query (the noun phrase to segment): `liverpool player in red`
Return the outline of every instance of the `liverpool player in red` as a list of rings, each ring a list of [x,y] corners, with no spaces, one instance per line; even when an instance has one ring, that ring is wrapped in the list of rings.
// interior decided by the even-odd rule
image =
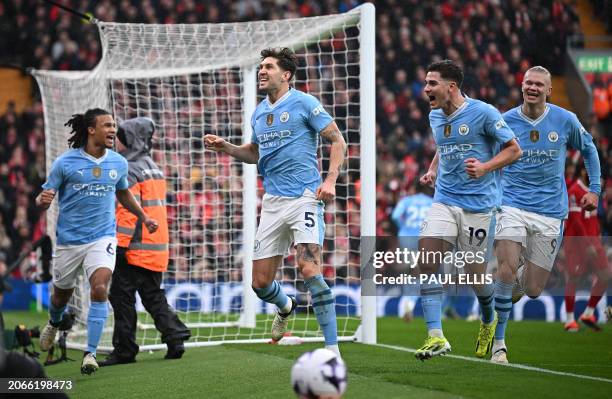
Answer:
[[[600,331],[594,312],[595,307],[606,290],[609,281],[612,276],[612,270],[608,264],[606,254],[601,242],[599,222],[595,211],[584,211],[579,205],[582,198],[588,191],[586,171],[583,164],[578,164],[576,168],[576,179],[568,189],[569,203],[569,212],[565,228],[566,243],[564,249],[566,262],[565,269],[566,282],[565,293],[565,304],[567,316],[565,330],[571,332],[579,331],[579,326],[574,317],[574,309],[576,290],[576,283],[585,273],[590,272],[594,273],[593,283],[589,300],[585,310],[579,319],[582,323],[596,331]]]

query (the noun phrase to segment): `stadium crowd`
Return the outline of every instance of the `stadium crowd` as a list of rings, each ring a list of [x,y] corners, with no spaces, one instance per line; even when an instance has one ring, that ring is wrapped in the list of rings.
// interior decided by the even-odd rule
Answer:
[[[464,90],[467,95],[484,100],[504,111],[521,102],[520,85],[524,73],[531,65],[543,65],[555,73],[562,73],[566,36],[580,34],[578,18],[571,1],[549,0],[487,0],[481,1],[377,0],[377,125],[377,235],[394,235],[396,231],[389,217],[394,205],[409,192],[414,181],[429,165],[435,150],[428,123],[429,106],[422,93],[426,64],[446,57],[460,62],[465,71]],[[98,63],[101,50],[95,26],[87,24],[67,13],[37,0],[11,0],[0,4],[0,62],[39,69],[90,70]],[[0,250],[12,260],[27,240],[44,229],[33,203],[44,176],[44,130],[41,104],[38,100],[21,115],[10,109],[0,119]],[[358,0],[340,0],[325,2],[310,0],[216,0],[204,3],[192,0],[96,1],[81,0],[71,3],[78,10],[89,10],[99,20],[120,22],[175,23],[230,22],[264,19],[293,18],[344,12],[360,4]],[[588,128],[593,134],[601,151],[602,173],[608,188],[599,210],[604,234],[612,232],[612,187],[607,167],[612,161],[608,132],[594,118]],[[349,264],[358,270],[358,260],[353,258],[333,259],[333,249],[324,263],[328,265]],[[210,251],[222,254],[230,251],[220,239]],[[201,201],[216,194],[204,188]],[[359,276],[354,271],[337,271],[340,275]],[[169,201],[170,208],[181,199],[179,194]],[[177,270],[188,270],[190,265],[174,265]],[[352,243],[325,244],[346,247]],[[335,272],[331,268],[326,275],[331,279]]]
[[[599,17],[605,25],[608,31],[612,31],[612,2],[609,0],[589,0],[593,6],[593,11],[594,15]]]
[[[9,104],[7,112],[0,117],[0,256],[5,257],[8,264],[17,257],[23,246],[40,237],[44,229],[44,220],[39,217],[39,212],[34,205],[34,199],[45,177],[44,164],[45,157],[44,150],[44,125],[41,104],[37,103],[20,114],[16,113],[13,105]]]

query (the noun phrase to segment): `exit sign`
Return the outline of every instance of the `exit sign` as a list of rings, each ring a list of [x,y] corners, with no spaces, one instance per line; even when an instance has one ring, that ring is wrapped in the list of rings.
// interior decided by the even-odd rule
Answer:
[[[582,55],[578,57],[578,65],[579,69],[583,72],[607,72],[612,73],[612,56],[604,55]]]

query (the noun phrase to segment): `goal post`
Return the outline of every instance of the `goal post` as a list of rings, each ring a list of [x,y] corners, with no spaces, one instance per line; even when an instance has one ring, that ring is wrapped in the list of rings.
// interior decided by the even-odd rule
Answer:
[[[243,218],[244,222],[243,231],[244,252],[243,253],[243,307],[240,322],[241,327],[255,328],[256,323],[256,304],[257,298],[250,286],[252,279],[252,253],[247,244],[255,241],[257,217],[257,209],[256,202],[252,199],[257,198],[257,169],[255,165],[249,164],[243,164],[243,178],[245,183],[243,193],[243,201],[244,205]],[[257,68],[253,65],[245,68],[244,75],[244,86],[243,129],[242,142],[250,142],[252,133],[252,127],[250,122],[250,118],[256,108],[257,90]]]
[[[362,218],[361,231],[361,237],[376,237],[376,139],[375,134],[370,133],[376,131],[375,109],[376,109],[375,80],[376,71],[375,62],[375,10],[373,5],[366,3],[362,14],[360,36],[361,59],[360,84],[362,94],[360,104],[361,126],[360,134],[361,178],[361,214]],[[376,321],[377,313],[376,296],[361,295],[362,315],[361,321],[362,327],[360,340],[368,345],[377,343]]]
[[[237,23],[173,25],[106,23],[98,22],[102,51],[101,63],[92,71],[67,72],[38,70],[33,72],[40,88],[44,108],[47,171],[54,159],[67,149],[68,130],[62,125],[74,114],[96,106],[111,111],[118,123],[133,117],[144,116],[152,118],[156,126],[152,156],[166,176],[168,191],[167,203],[170,238],[170,263],[163,282],[169,303],[193,331],[188,346],[209,345],[230,342],[268,342],[274,309],[257,298],[251,288],[252,253],[262,192],[255,165],[243,164],[226,155],[204,150],[202,135],[210,132],[238,144],[251,140],[250,117],[263,95],[257,92],[257,70],[261,50],[268,47],[291,47],[300,59],[294,86],[317,97],[337,122],[347,141],[348,149],[345,167],[338,180],[336,201],[326,206],[323,272],[336,297],[339,340],[376,343],[376,298],[360,296],[360,237],[375,236],[375,55],[374,6],[368,3],[343,14],[294,19]],[[293,252],[285,261],[277,276],[284,290],[298,299],[299,306],[289,325],[290,330],[305,341],[323,341],[322,335],[312,311],[310,298],[296,269]],[[68,336],[71,348],[86,347],[86,323],[89,300],[87,280],[82,277],[70,305],[77,311],[77,329]],[[164,348],[150,317],[138,301],[138,342],[142,350]],[[100,346],[101,351],[112,349],[111,339],[113,318],[109,317]],[[325,175],[329,159],[329,143],[320,144],[321,171]],[[58,207],[56,202],[47,213],[48,231],[54,233]]]

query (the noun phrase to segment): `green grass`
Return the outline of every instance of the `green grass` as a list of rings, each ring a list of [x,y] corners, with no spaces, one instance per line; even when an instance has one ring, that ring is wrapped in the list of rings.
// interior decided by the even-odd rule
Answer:
[[[182,360],[163,361],[164,351],[138,354],[138,363],[104,368],[92,376],[82,376],[79,372],[81,353],[72,350],[68,355],[77,361],[46,367],[48,375],[56,379],[73,379],[75,386],[70,397],[91,399],[98,398],[289,398],[293,397],[289,381],[290,369],[296,358],[303,352],[321,346],[315,343],[296,346],[275,346],[264,344],[241,344],[188,349]],[[435,358],[426,362],[417,361],[411,353],[374,346],[347,343],[340,346],[349,370],[349,386],[346,398],[447,398],[451,397],[480,398],[608,398],[612,390],[612,383],[588,380],[447,357]],[[510,362],[557,371],[612,379],[612,325],[607,325],[602,333],[586,331],[574,334],[564,333],[561,323],[523,322],[510,324],[507,330]],[[408,324],[396,318],[380,318],[378,332],[378,343],[411,348],[419,347],[425,335],[424,323],[418,319]],[[461,321],[446,321],[445,332],[453,347],[453,354],[472,357],[478,324]],[[43,313],[4,313],[7,329],[18,323],[43,326],[46,317]]]

